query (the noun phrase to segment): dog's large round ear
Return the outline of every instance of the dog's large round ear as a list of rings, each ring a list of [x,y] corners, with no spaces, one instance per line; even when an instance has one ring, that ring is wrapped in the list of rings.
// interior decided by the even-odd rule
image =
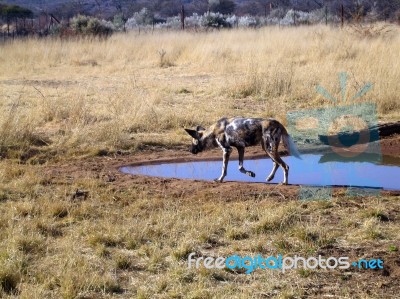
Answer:
[[[189,129],[185,129],[185,130],[191,137],[196,139],[198,138],[198,134],[196,130]]]

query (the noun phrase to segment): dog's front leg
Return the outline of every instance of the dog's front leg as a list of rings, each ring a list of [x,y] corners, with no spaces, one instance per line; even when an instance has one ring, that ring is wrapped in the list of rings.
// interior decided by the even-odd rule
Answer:
[[[223,182],[223,180],[227,174],[227,168],[229,160],[230,155],[232,151],[232,148],[222,148],[223,150],[223,160],[222,171],[221,176],[217,179],[214,180],[217,182]]]
[[[244,157],[245,148],[243,147],[237,147],[238,152],[239,156],[239,170],[240,172],[245,174],[251,177],[255,177],[256,176],[254,172],[250,171],[245,169],[243,165]]]

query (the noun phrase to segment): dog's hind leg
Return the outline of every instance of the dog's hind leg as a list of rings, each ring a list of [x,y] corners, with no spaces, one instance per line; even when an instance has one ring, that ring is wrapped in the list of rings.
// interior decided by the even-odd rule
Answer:
[[[265,151],[270,157],[273,162],[273,167],[271,172],[267,178],[266,180],[267,182],[271,181],[274,177],[276,172],[280,165],[282,167],[284,174],[284,182],[283,180],[282,184],[287,185],[288,183],[288,177],[289,167],[281,158],[278,152],[279,141],[281,137],[279,133],[275,135],[275,139],[267,138],[263,138],[264,145],[263,143],[263,148]],[[278,142],[275,141],[278,140]]]
[[[238,152],[239,156],[239,170],[240,172],[245,174],[251,177],[255,177],[255,173],[251,171],[246,170],[243,165],[244,157],[245,148],[243,147],[237,147]]]
[[[267,139],[263,139],[262,144],[261,142],[262,146],[263,149],[271,159],[273,163],[273,167],[271,172],[267,178],[266,181],[268,182],[272,180],[273,180],[274,177],[276,172],[279,167],[279,165],[275,160],[272,154],[271,147],[270,149],[270,144],[265,140]]]
[[[279,167],[278,163],[275,162],[272,158],[271,156],[271,160],[273,160],[273,167],[271,172],[267,178],[266,181],[268,182],[274,179],[275,174],[277,170]]]
[[[282,167],[284,174],[284,180],[282,183],[283,185],[287,185],[288,184],[288,180],[289,166],[283,161],[279,155],[277,147],[275,148],[274,148],[270,154],[272,159],[273,159],[275,164],[274,164],[273,172],[274,170],[276,171],[275,167],[278,168],[274,165],[276,164],[277,164]]]

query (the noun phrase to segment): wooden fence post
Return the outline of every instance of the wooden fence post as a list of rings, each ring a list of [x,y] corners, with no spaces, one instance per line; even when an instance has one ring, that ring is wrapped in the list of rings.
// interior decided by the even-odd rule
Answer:
[[[344,23],[344,6],[342,3],[341,8],[341,26],[343,29]]]
[[[325,15],[326,27],[328,24],[328,8],[329,7],[325,6]]]
[[[184,30],[185,30],[185,11],[184,6],[182,3],[181,12],[181,29]]]
[[[293,11],[293,18],[294,26],[296,26],[296,13],[294,9]]]

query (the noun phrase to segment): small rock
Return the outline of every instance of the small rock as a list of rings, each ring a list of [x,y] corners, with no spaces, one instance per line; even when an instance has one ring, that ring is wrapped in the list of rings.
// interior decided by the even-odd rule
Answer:
[[[89,191],[85,191],[77,189],[73,195],[72,195],[71,199],[74,200],[86,200],[88,195],[89,195]]]

